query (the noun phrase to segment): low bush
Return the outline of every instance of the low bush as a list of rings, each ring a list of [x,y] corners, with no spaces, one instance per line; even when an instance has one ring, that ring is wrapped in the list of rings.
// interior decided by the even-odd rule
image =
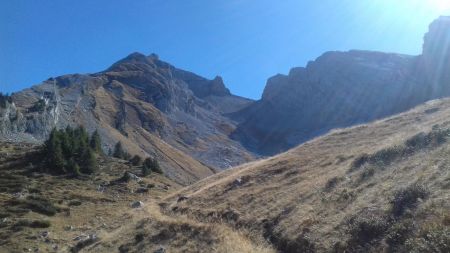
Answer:
[[[58,208],[56,208],[52,202],[42,197],[34,196],[29,195],[26,199],[22,200],[23,199],[18,199],[10,200],[9,203],[11,206],[17,209],[23,210],[25,211],[30,210],[37,213],[43,214],[48,216],[52,216],[56,214],[58,210]]]
[[[25,219],[23,220],[19,220],[16,224],[15,222],[14,227],[19,228],[17,227],[22,227],[39,228],[47,228],[51,226],[51,225],[50,221],[46,220],[29,220]]]
[[[325,187],[325,191],[330,191],[334,188],[335,188],[338,183],[343,180],[341,177],[334,177],[330,179],[329,179],[326,184]]]
[[[406,155],[409,155],[419,150],[436,146],[440,145],[446,141],[450,135],[450,128],[448,129],[433,128],[433,130],[428,133],[420,133],[411,137],[404,142],[404,144],[386,148],[369,155],[367,154],[363,154],[358,157],[351,163],[350,173],[366,164],[370,164],[382,166],[391,164],[393,161]]]
[[[375,239],[379,238],[385,234],[390,225],[388,218],[384,214],[373,213],[369,211],[363,211],[349,220],[348,224],[349,226],[350,241],[352,245],[362,245],[370,242]]]
[[[0,219],[6,218],[11,216],[11,214],[6,212],[0,211]]]
[[[419,199],[426,199],[429,194],[429,190],[425,186],[418,184],[414,184],[402,189],[398,190],[394,195],[392,202],[392,212],[394,216],[400,216],[406,211],[404,210],[410,209],[416,207],[417,203],[418,203]]]
[[[29,108],[29,111],[32,112],[44,112],[45,110],[46,104],[44,99],[40,99],[34,103],[32,107]]]
[[[362,182],[367,180],[375,175],[375,168],[371,167],[366,167],[362,172],[360,175],[359,181]]]
[[[432,252],[450,252],[450,227],[439,224],[433,224],[427,228],[420,231],[419,235],[414,238],[407,239],[405,243],[405,248],[406,248],[405,252],[413,253]]]
[[[142,159],[139,155],[135,155],[130,161],[131,162],[133,166],[140,166],[142,163]]]
[[[403,221],[395,223],[390,229],[386,237],[386,241],[389,246],[390,250],[394,252],[398,251],[398,248],[402,246],[405,242],[411,235],[415,228],[414,222],[410,220],[405,220]]]
[[[68,205],[69,206],[78,206],[82,205],[82,202],[79,200],[73,200],[69,202]]]

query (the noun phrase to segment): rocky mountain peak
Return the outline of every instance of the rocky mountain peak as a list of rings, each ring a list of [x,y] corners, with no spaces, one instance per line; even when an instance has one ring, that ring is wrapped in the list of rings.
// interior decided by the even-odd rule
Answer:
[[[429,32],[424,36],[423,52],[422,57],[424,66],[428,80],[435,84],[445,82],[450,82],[450,16],[442,16],[433,22],[429,27]]]
[[[209,94],[211,95],[222,96],[231,95],[230,91],[227,89],[221,76],[216,76],[210,83]]]

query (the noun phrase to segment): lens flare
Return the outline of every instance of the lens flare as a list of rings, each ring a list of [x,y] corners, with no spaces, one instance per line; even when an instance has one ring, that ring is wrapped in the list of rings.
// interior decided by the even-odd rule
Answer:
[[[440,11],[446,11],[450,10],[450,0],[430,0],[428,1],[432,7]]]

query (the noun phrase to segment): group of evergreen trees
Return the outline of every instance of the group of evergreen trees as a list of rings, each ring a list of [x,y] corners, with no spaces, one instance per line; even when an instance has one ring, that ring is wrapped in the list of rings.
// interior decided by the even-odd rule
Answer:
[[[150,175],[151,172],[153,172],[161,174],[163,173],[161,169],[157,160],[155,159],[150,158],[146,158],[143,163],[142,168],[142,172],[143,176],[147,176]]]
[[[91,174],[96,171],[98,166],[96,156],[102,152],[100,136],[96,130],[90,137],[85,128],[81,126],[75,129],[68,127],[64,130],[53,129],[48,139],[45,143],[45,153],[46,172],[57,174],[71,174],[75,175],[86,174]]]
[[[110,154],[114,157],[125,160],[129,160],[133,166],[138,166],[142,165],[142,173],[145,177],[146,176],[150,175],[151,172],[153,172],[161,174],[163,173],[161,169],[157,160],[150,158],[146,158],[142,163],[142,159],[140,156],[136,155],[132,157],[129,153],[125,151],[123,147],[121,142],[118,142],[115,146],[114,151]]]
[[[53,129],[44,145],[45,153],[44,161],[46,166],[44,172],[55,174],[69,174],[77,176],[83,174],[91,174],[95,172],[98,166],[97,161],[97,156],[102,153],[100,134],[95,130],[90,137],[83,126],[75,128],[68,127],[63,130]],[[111,152],[114,157],[130,161],[134,166],[138,166],[142,165],[142,174],[146,176],[153,172],[162,174],[162,171],[157,160],[150,158],[146,158],[143,162],[141,157],[137,155],[132,156],[123,149],[122,145],[119,141],[115,146],[114,152]]]

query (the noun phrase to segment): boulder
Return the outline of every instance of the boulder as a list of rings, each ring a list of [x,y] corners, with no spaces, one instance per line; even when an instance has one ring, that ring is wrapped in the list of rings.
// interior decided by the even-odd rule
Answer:
[[[133,208],[142,208],[144,205],[145,204],[141,201],[136,201],[132,203],[131,206]]]

